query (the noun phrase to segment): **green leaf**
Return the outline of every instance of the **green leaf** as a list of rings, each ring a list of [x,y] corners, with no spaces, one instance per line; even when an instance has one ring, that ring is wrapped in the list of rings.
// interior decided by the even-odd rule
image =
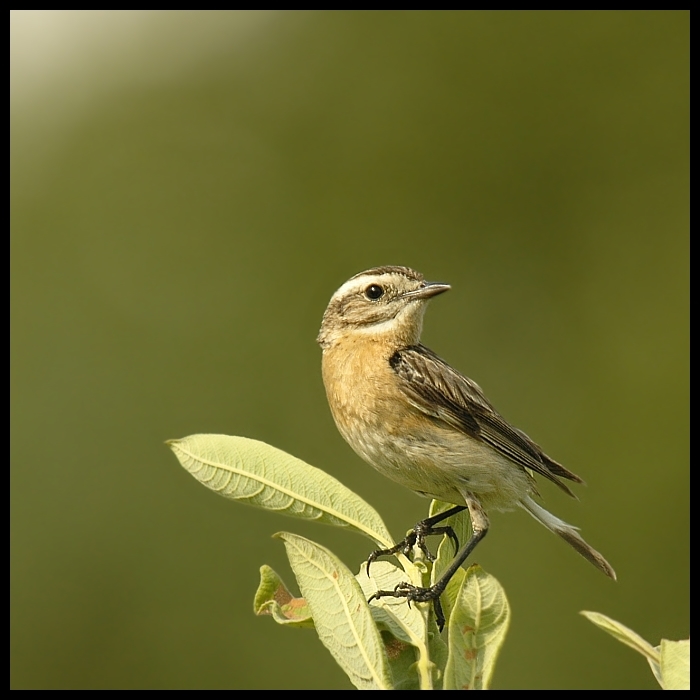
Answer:
[[[393,541],[379,514],[360,497],[325,472],[265,443],[247,438],[219,435],[201,434],[167,442],[182,465],[205,486],[228,498],[295,517],[314,520],[331,525],[350,528],[367,536],[384,548],[392,546]]]
[[[282,532],[275,535],[284,541],[288,557],[302,593],[311,610],[317,632],[321,640],[358,689],[391,689],[392,685],[388,661],[382,639],[374,622],[363,592],[351,571],[327,549],[307,539],[291,533]]]
[[[416,671],[416,660],[417,650],[411,645],[395,638],[388,632],[383,632],[382,635],[392,677],[392,686],[394,690],[419,690],[421,689],[418,675]]]
[[[600,613],[588,611],[581,611],[582,615],[622,643],[636,650],[646,658],[657,680],[662,688],[668,690],[690,688],[690,640],[671,641],[662,639],[660,647],[653,646],[634,631],[609,617]]]
[[[437,556],[432,568],[431,584],[435,583],[453,560],[457,553],[454,543],[451,538],[445,535],[440,542],[437,552]],[[440,523],[439,526],[448,525],[452,527],[458,540],[460,549],[466,543],[471,535],[471,523],[468,508]],[[433,500],[430,505],[429,516],[448,510],[456,504]]]
[[[408,606],[405,598],[383,597],[370,602],[370,609],[375,620],[381,629],[386,629],[396,638],[415,646],[426,642],[426,617],[422,610],[427,606],[414,605]],[[366,564],[362,564],[356,578],[366,599],[370,597],[379,590],[393,590],[398,584],[409,580],[405,572],[388,561],[378,560],[371,565],[370,576],[367,575]]]
[[[313,628],[314,624],[309,607],[304,598],[294,597],[276,572],[270,566],[264,565],[260,568],[261,580],[254,601],[254,611],[256,615],[270,615],[279,624],[294,627],[306,627]]]
[[[660,661],[661,673],[663,680],[663,688],[667,690],[690,690],[690,639],[677,641],[662,640],[660,646]]]
[[[488,689],[498,654],[504,641],[510,618],[510,609],[503,589],[496,579],[485,572],[476,563],[467,570],[448,623],[448,640],[449,656],[445,670],[444,689]]]
[[[434,670],[429,659],[427,644],[427,620],[429,612],[428,606],[414,604],[409,606],[405,598],[397,598],[389,596],[373,600],[370,604],[371,613],[380,630],[388,632],[387,649],[395,689],[409,689],[413,688],[432,689]],[[379,590],[393,590],[401,582],[409,580],[407,573],[388,561],[379,560],[373,563],[370,570],[371,576],[367,575],[366,563],[362,564],[356,578],[367,600]],[[397,657],[392,651],[407,644],[411,646],[412,663],[407,663],[408,654],[405,650],[402,655]],[[413,566],[407,562],[406,567]],[[412,575],[420,575],[413,571]]]
[[[444,678],[445,670],[449,656],[449,649],[447,643],[438,629],[436,623],[433,619],[429,628],[428,637],[428,651],[429,659],[433,665],[435,681],[439,681],[438,689],[444,685]]]
[[[457,553],[452,539],[445,535],[439,545],[436,558],[431,573],[431,585],[437,581],[445,570],[452,562]],[[448,525],[452,527],[458,540],[460,548],[466,543],[471,535],[471,522],[468,508],[456,515],[449,518],[439,525]],[[446,619],[450,618],[451,612],[465,576],[465,568],[460,568],[451,579],[445,591],[441,597],[441,602]],[[436,514],[454,507],[454,504],[433,500],[430,507],[429,516]]]
[[[607,616],[600,613],[589,611],[581,611],[581,614],[594,624],[624,644],[634,649],[647,658],[656,676],[660,683],[660,651],[631,629]]]

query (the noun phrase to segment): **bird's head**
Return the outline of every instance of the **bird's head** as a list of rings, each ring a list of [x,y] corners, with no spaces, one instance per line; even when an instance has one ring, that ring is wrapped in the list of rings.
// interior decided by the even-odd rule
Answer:
[[[334,293],[324,314],[317,342],[325,349],[348,335],[361,334],[379,339],[390,338],[404,345],[416,344],[420,337],[423,315],[429,299],[450,289],[449,284],[425,281],[421,274],[407,267],[385,266],[370,269],[353,276]]]

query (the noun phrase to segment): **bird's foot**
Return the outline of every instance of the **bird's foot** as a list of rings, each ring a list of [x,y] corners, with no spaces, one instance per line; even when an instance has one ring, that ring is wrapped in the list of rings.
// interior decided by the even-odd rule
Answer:
[[[368,602],[385,597],[406,598],[409,608],[412,601],[420,603],[432,601],[434,609],[437,625],[441,632],[445,623],[445,618],[440,601],[440,596],[444,588],[437,585],[429,587],[418,587],[404,581],[396,585],[392,591],[380,590],[374,593],[368,600]]]
[[[430,518],[418,522],[405,538],[393,547],[381,550],[376,550],[371,553],[367,560],[367,574],[369,577],[370,566],[378,557],[383,556],[401,553],[408,557],[411,555],[415,546],[419,548],[428,561],[433,562],[437,558],[430,551],[425,542],[425,538],[432,535],[447,535],[452,541],[455,547],[455,552],[459,550],[459,541],[452,527],[448,526],[443,526],[435,527]]]

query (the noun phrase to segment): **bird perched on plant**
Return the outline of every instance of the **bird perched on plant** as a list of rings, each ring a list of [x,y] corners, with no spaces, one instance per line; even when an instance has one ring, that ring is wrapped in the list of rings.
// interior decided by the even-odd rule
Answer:
[[[448,284],[425,281],[421,274],[406,267],[388,266],[369,269],[352,277],[334,293],[324,314],[318,340],[322,350],[322,375],[331,411],[340,433],[359,456],[385,476],[424,496],[455,504],[454,508],[418,523],[409,537],[392,549],[372,553],[367,566],[379,555],[410,550],[414,543],[424,548],[424,536],[441,532],[453,535],[450,528],[435,526],[448,517],[468,507],[473,533],[437,582],[426,589],[405,582],[392,591],[379,591],[373,597],[394,596],[417,602],[434,601],[439,625],[444,623],[438,598],[451,578],[489,529],[488,511],[521,507],[552,532],[560,536],[598,569],[615,580],[615,573],[604,557],[585,542],[574,527],[554,516],[536,502],[535,473],[547,478],[569,495],[574,496],[564,480],[582,483],[580,478],[544,453],[526,434],[509,424],[495,409],[475,382],[459,373],[420,342],[423,317],[429,299],[450,289]]]

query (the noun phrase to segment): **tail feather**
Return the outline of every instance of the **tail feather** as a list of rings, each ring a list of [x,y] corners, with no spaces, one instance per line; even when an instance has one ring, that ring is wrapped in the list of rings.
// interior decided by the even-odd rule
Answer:
[[[537,504],[529,495],[520,500],[520,505],[534,518],[552,532],[558,535],[598,569],[611,578],[616,581],[616,575],[613,569],[603,556],[587,544],[577,532],[577,528],[559,519]]]

